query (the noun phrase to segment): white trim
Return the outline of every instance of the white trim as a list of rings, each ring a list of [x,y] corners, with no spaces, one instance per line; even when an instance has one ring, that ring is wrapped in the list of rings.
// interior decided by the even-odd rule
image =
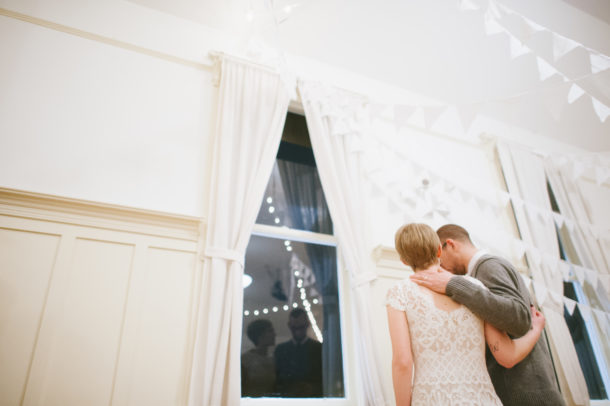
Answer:
[[[252,233],[252,235],[267,237],[288,239],[293,241],[306,242],[304,243],[311,242],[328,246],[337,246],[337,240],[334,235],[324,234],[307,231],[293,229],[286,227],[281,227],[259,224],[255,224]]]

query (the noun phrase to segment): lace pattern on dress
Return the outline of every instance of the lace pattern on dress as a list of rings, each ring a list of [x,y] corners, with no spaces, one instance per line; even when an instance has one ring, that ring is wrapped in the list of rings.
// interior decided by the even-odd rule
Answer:
[[[432,293],[405,278],[387,291],[386,304],[398,310],[405,311],[408,320],[415,371],[412,399],[412,405],[494,405],[501,406],[486,368],[483,322],[465,307],[460,306],[451,311],[442,310],[435,306]],[[478,280],[468,277],[474,283],[480,284]]]

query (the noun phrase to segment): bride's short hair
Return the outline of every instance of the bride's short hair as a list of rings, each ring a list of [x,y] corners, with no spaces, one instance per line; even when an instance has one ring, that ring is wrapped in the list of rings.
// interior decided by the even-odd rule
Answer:
[[[413,268],[413,270],[424,269],[432,265],[438,261],[438,251],[440,243],[440,239],[434,230],[429,225],[418,223],[410,223],[402,226],[398,229],[395,235],[395,247],[400,256],[401,260]]]

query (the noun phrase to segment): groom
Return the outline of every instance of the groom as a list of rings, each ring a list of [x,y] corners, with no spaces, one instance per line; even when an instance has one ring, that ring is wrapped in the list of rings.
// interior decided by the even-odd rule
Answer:
[[[418,284],[439,293],[447,295],[457,302],[463,304],[484,320],[501,330],[505,331],[513,338],[517,338],[525,334],[530,328],[531,321],[529,292],[521,278],[512,265],[505,259],[487,254],[474,246],[467,231],[459,225],[447,224],[436,230],[442,245],[441,266],[449,271],[432,271],[418,272],[412,275],[410,279]],[[487,347],[486,353],[487,367],[498,396],[505,406],[549,406],[566,405],[559,391],[545,336],[543,334],[529,355],[522,361],[509,370],[498,364]],[[482,288],[469,281],[461,275],[468,275],[480,280],[488,289]]]

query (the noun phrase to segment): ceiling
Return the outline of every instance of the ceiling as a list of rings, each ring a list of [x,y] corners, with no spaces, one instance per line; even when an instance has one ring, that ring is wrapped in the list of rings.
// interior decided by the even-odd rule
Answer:
[[[553,67],[571,79],[588,76],[578,82],[593,97],[610,107],[610,69],[591,76],[587,51],[580,46],[555,62],[552,57],[552,31],[606,55],[610,55],[610,2],[606,0],[496,0],[497,4],[504,6],[515,13],[504,17],[502,24],[512,30],[519,30],[519,15],[549,29],[531,37],[526,44],[534,52],[511,59],[508,35],[486,35],[483,16],[490,0],[467,0],[481,8],[473,11],[461,10],[459,0],[227,0],[222,1],[202,0],[130,0],[135,3],[208,26],[234,36],[243,31],[248,11],[253,11],[254,23],[269,17],[270,3],[279,22],[267,34],[267,40],[286,53],[350,71],[362,76],[422,95],[445,104],[460,106],[476,105],[477,111],[509,125],[593,152],[610,152],[610,116],[602,123],[595,111],[590,97],[582,97],[571,104],[565,102],[571,83],[564,83],[559,75],[555,75],[543,81],[539,78],[536,55],[551,62]],[[285,6],[294,6],[289,15],[283,11]]]

